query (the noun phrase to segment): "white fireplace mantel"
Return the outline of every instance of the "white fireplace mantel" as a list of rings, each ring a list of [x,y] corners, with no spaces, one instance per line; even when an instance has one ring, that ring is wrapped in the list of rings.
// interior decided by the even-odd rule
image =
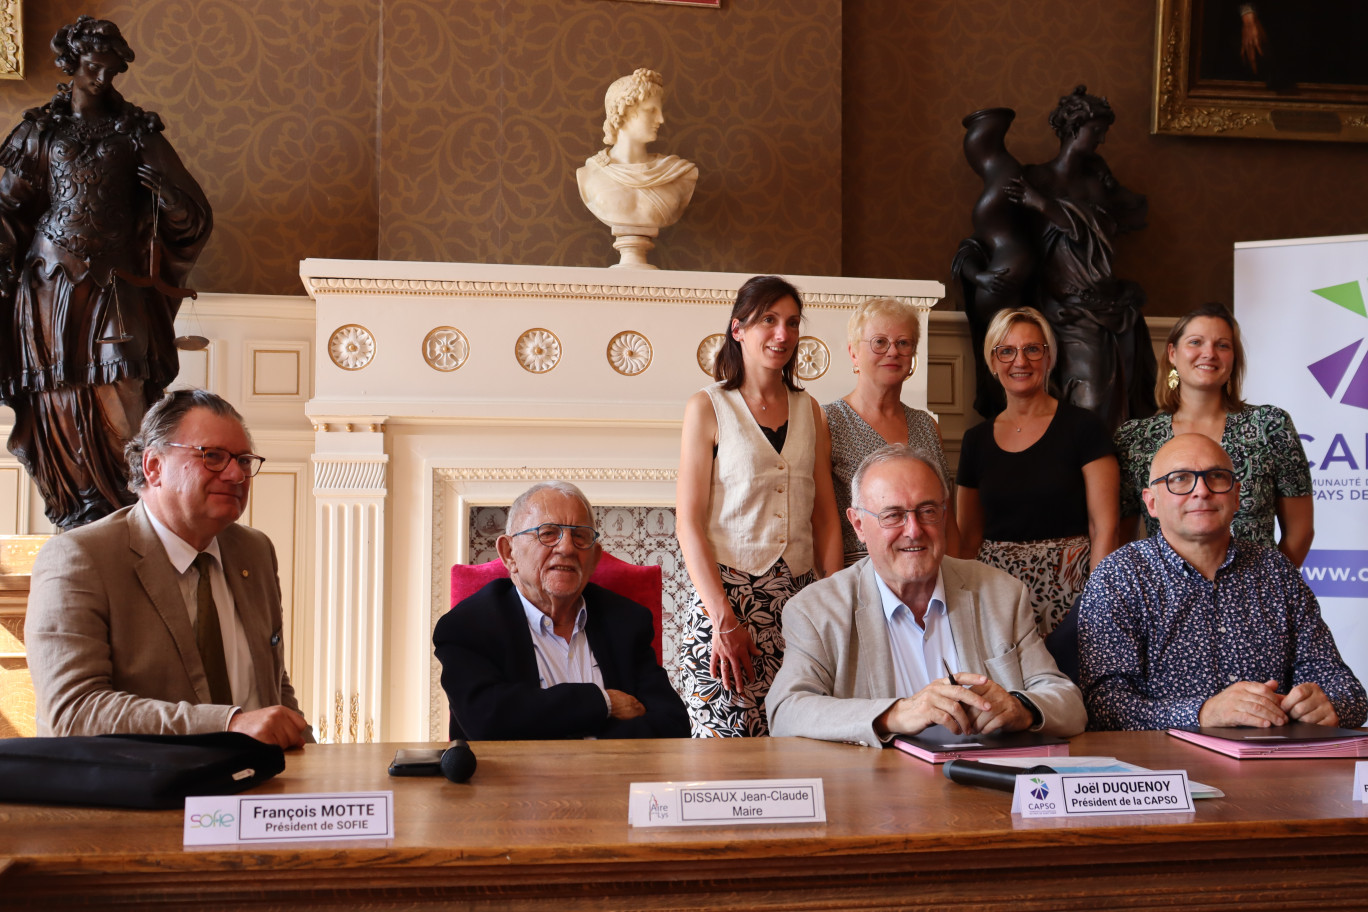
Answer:
[[[700,364],[700,345],[725,329],[736,292],[749,274],[310,259],[301,262],[301,278],[317,309],[315,379],[306,412],[314,427],[316,524],[308,713],[329,741],[444,738],[445,699],[437,686],[430,636],[437,617],[445,610],[449,565],[466,559],[471,507],[505,504],[535,480],[559,476],[578,483],[596,505],[672,506],[684,402],[711,379]],[[927,339],[927,313],[945,293],[940,282],[787,275],[805,297],[802,353],[803,385],[823,403],[839,397],[854,386],[844,338],[852,307],[873,296],[907,299],[922,311],[923,340]],[[908,405],[927,407],[927,370],[918,370],[904,388]]]

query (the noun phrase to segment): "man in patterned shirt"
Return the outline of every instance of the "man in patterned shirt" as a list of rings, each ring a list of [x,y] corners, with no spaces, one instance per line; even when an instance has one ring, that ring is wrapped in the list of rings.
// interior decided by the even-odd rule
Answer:
[[[1090,577],[1079,606],[1079,642],[1082,683],[1092,729],[1160,729],[1177,726],[1269,726],[1297,722],[1358,727],[1368,714],[1364,688],[1342,660],[1314,596],[1296,568],[1274,548],[1232,538],[1230,524],[1239,503],[1239,487],[1229,457],[1215,441],[1196,433],[1176,436],[1159,450],[1151,465],[1149,486],[1141,493],[1148,512],[1159,520],[1160,534],[1123,547],[1102,561]]]

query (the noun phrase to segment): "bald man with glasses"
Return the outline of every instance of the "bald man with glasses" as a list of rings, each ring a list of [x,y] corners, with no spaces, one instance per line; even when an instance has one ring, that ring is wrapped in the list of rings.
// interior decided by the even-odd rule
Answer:
[[[1343,661],[1313,595],[1297,568],[1275,548],[1232,538],[1231,523],[1239,504],[1239,482],[1230,458],[1216,442],[1200,434],[1182,434],[1162,446],[1152,461],[1149,486],[1141,492],[1147,511],[1159,521],[1160,533],[1119,549],[1099,564],[1086,585],[1079,607],[1080,669],[1092,728],[1106,730],[1161,729],[1184,726],[1268,726],[1299,722],[1348,727],[1362,726],[1368,711],[1364,688]]]
[[[685,708],[656,659],[653,647],[653,622],[649,609],[588,582],[602,553],[589,502],[576,486],[555,480],[536,484],[513,501],[505,532],[495,544],[511,578],[494,580],[452,608],[436,625],[433,641],[451,711],[450,738],[505,740],[689,737],[689,723]]]
[[[852,478],[852,506],[846,514],[870,555],[850,567],[806,587],[784,606],[785,656],[766,700],[772,733],[883,746],[896,734],[917,734],[937,723],[959,734],[1033,730],[1059,736],[1078,734],[1087,723],[1080,690],[1058,669],[1040,637],[1026,587],[1006,573],[975,561],[944,557],[948,486],[936,457],[915,447],[889,444],[866,457]]]

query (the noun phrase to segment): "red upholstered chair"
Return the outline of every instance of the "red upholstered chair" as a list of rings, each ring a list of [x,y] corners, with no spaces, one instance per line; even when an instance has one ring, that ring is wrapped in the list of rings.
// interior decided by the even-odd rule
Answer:
[[[650,610],[653,620],[653,645],[658,663],[662,661],[663,572],[658,565],[639,566],[629,563],[604,552],[589,582],[637,602]],[[453,607],[494,579],[507,578],[509,574],[501,561],[496,559],[487,563],[475,565],[456,564],[451,567],[450,590],[450,606]]]

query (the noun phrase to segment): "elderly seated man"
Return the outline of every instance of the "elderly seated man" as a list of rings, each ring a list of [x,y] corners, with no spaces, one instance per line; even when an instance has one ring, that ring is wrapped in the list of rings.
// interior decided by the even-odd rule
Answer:
[[[886,744],[894,734],[916,734],[936,723],[958,733],[1034,730],[1061,737],[1081,733],[1087,720],[1079,689],[1059,671],[1037,631],[1027,589],[1008,574],[977,562],[944,557],[948,486],[935,457],[911,446],[889,445],[868,456],[852,478],[852,503],[847,515],[870,557],[806,588],[786,604],[783,617],[786,654],[766,701],[773,733],[868,744]]]
[[[1364,688],[1342,660],[1313,595],[1295,566],[1275,548],[1232,538],[1230,524],[1239,504],[1239,486],[1230,458],[1216,442],[1201,434],[1182,434],[1162,446],[1152,461],[1149,486],[1141,493],[1148,512],[1159,520],[1160,533],[1117,550],[1099,564],[1086,586],[1079,608],[1080,673],[1094,729],[1159,729],[1181,726],[1267,726],[1296,722],[1358,727],[1368,711]]]
[[[576,486],[555,480],[534,485],[515,500],[510,509],[505,533],[495,545],[512,578],[495,580],[452,608],[437,624],[434,634],[435,653],[442,666],[441,682],[452,709],[451,737],[485,740],[688,737],[689,724],[685,708],[654,656],[652,616],[647,608],[588,582],[602,552],[588,499]]]

